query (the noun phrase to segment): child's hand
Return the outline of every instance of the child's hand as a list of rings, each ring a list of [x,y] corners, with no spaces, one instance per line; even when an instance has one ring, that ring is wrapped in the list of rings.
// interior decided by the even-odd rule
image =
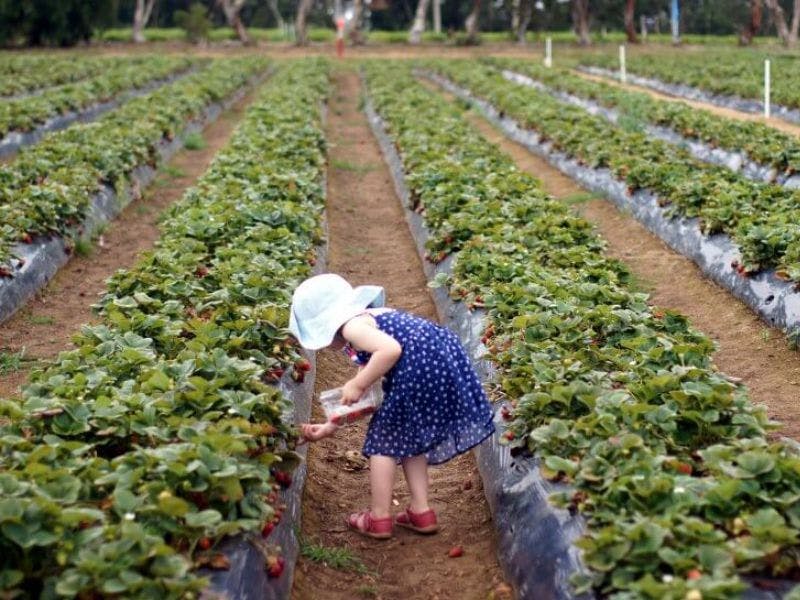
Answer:
[[[345,383],[342,388],[342,397],[341,402],[345,405],[350,405],[356,403],[363,395],[366,389],[358,384],[355,379],[351,379]]]
[[[325,423],[305,423],[301,425],[302,434],[305,441],[317,441],[333,434],[339,427],[331,422],[327,422]]]

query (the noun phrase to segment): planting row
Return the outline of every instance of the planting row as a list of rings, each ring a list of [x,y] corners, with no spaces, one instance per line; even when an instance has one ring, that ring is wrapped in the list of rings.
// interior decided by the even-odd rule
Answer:
[[[0,478],[0,550],[5,558],[0,571],[0,589],[9,597],[64,597],[195,598],[208,582],[193,571],[197,568],[226,569],[230,560],[216,548],[223,538],[249,532],[262,540],[264,567],[277,578],[284,565],[267,538],[281,517],[277,489],[292,482],[294,432],[280,416],[287,408],[283,394],[273,384],[293,363],[298,380],[307,368],[287,336],[288,310],[292,288],[310,272],[314,247],[320,240],[325,145],[320,122],[320,105],[327,92],[327,66],[320,60],[285,65],[271,80],[208,171],[164,217],[161,241],[133,268],[116,273],[97,307],[102,319],[75,338],[76,350],[62,353],[50,366],[33,374],[19,402],[1,401],[0,451],[4,468]]]
[[[165,139],[172,139],[189,120],[200,115],[207,105],[230,95],[256,74],[264,71],[268,63],[260,58],[215,60],[208,68],[125,104],[92,123],[76,126],[49,136],[39,144],[24,150],[11,162],[0,166],[0,180],[4,181],[0,195],[0,277],[12,277],[23,265],[15,258],[14,245],[35,243],[37,235],[66,235],[72,227],[82,222],[93,196],[107,183],[122,193],[129,173],[137,166],[158,164],[158,145]]]
[[[40,89],[77,81],[100,74],[109,69],[124,64],[132,65],[147,61],[145,57],[89,57],[45,55],[38,56],[5,54],[0,60],[0,97],[30,93]]]
[[[574,575],[575,592],[592,590],[617,598],[733,598],[745,589],[740,574],[796,575],[796,549],[800,538],[800,456],[794,446],[766,441],[769,424],[763,409],[751,406],[746,391],[717,372],[711,361],[712,341],[689,327],[684,316],[648,307],[646,295],[630,291],[626,267],[603,256],[604,244],[593,233],[590,225],[544,193],[537,181],[517,169],[511,160],[485,141],[444,100],[418,85],[402,67],[368,66],[369,93],[403,159],[410,194],[429,231],[429,258],[437,263],[455,254],[452,276],[439,279],[453,298],[485,310],[490,322],[482,337],[497,371],[497,394],[511,402],[504,436],[515,452],[534,452],[542,456],[542,475],[570,484],[573,490],[551,498],[557,505],[586,517],[586,532],[577,543],[589,572]],[[513,523],[513,530],[524,530],[526,523]]]
[[[795,225],[800,219],[800,192],[777,185],[752,181],[726,168],[707,164],[694,158],[683,148],[650,138],[644,133],[626,130],[602,118],[588,114],[584,109],[564,104],[547,93],[507,81],[499,72],[488,67],[441,61],[429,64],[436,70],[490,103],[525,127],[535,130],[557,150],[592,168],[607,168],[628,186],[630,193],[642,188],[653,191],[672,216],[699,218],[701,230],[708,235],[724,232],[731,236],[741,253],[741,259],[731,266],[745,276],[774,267],[779,278],[800,283],[800,229]]]
[[[498,68],[528,76],[552,89],[592,101],[619,112],[621,122],[630,127],[645,123],[670,129],[687,139],[700,141],[712,148],[722,148],[733,154],[743,154],[753,162],[770,167],[772,179],[785,180],[800,171],[800,140],[759,122],[730,119],[677,102],[658,100],[645,93],[626,90],[610,84],[587,80],[566,69],[547,69],[534,62],[510,59],[487,59],[488,63]]]
[[[123,62],[109,66],[100,73],[82,81],[47,90],[38,95],[15,99],[0,101],[0,139],[12,131],[27,132],[57,116],[82,110],[93,105],[106,102],[127,91],[143,87],[148,84],[187,69],[196,61],[186,58],[152,56],[146,60],[140,60],[133,63]]]
[[[680,60],[670,61],[656,55],[641,55],[629,56],[626,62],[627,70],[636,74],[675,84],[684,84],[716,94],[734,96],[747,99],[761,100],[763,96],[764,60],[768,58],[772,60],[772,102],[791,108],[800,108],[800,80],[798,76],[800,61],[795,55],[774,56],[758,52],[737,53],[727,51],[723,52],[705,52],[692,55],[681,53]],[[608,55],[581,56],[580,64],[614,70],[619,68],[618,59]]]

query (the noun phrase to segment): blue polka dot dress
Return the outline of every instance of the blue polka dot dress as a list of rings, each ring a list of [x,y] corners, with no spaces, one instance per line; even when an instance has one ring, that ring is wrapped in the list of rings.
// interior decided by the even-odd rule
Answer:
[[[478,444],[494,432],[492,409],[460,341],[455,333],[428,320],[401,311],[394,310],[373,315],[380,330],[396,339],[402,347],[401,358],[385,376],[383,383],[384,401],[370,422],[363,450],[364,456],[383,455],[400,459],[425,454],[429,464],[438,464],[446,461]],[[357,362],[364,364],[369,358],[369,354],[358,352]]]

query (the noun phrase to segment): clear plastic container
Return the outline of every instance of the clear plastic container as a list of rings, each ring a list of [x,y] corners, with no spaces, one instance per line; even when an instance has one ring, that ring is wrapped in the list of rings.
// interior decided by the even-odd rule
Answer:
[[[328,421],[338,425],[345,425],[370,415],[376,411],[382,402],[382,391],[378,383],[367,389],[359,401],[353,404],[347,405],[342,404],[342,388],[335,388],[321,392],[319,398]]]

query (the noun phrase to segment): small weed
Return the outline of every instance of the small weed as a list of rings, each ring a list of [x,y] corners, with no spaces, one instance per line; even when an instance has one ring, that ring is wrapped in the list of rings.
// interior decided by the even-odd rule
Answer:
[[[161,173],[170,178],[179,178],[185,176],[185,171],[178,167],[166,164],[161,167]]]
[[[24,359],[25,349],[25,348],[16,353],[8,352],[4,350],[0,351],[0,375],[3,375],[15,372],[21,369],[21,365]]]
[[[135,206],[135,210],[136,214],[141,216],[150,213],[150,208],[146,205],[142,204],[138,204]]]
[[[359,173],[361,174],[376,170],[378,168],[376,165],[372,164],[359,165],[345,160],[334,159],[332,162],[332,166],[337,169]]]
[[[593,200],[598,199],[598,196],[589,192],[575,192],[577,193],[570,194],[561,198],[560,201],[568,205],[574,205],[584,203]]]
[[[51,316],[41,316],[31,315],[29,318],[30,323],[37,325],[53,325],[55,322],[55,318]]]
[[[787,335],[790,350],[800,350],[800,327],[797,327],[787,334]]]
[[[364,584],[356,588],[355,592],[361,596],[370,598],[377,597],[378,593],[377,586]]]
[[[642,293],[651,294],[655,290],[655,286],[653,282],[644,279],[633,273],[629,273],[627,282],[632,291]]]
[[[91,253],[93,246],[91,240],[85,239],[79,239],[75,241],[74,251],[77,256],[86,257]]]
[[[360,93],[358,99],[357,105],[357,109],[360,113],[364,110],[366,103],[366,99],[363,93]]]
[[[354,555],[347,548],[333,548],[306,542],[301,542],[301,555],[310,560],[338,570],[342,570],[353,571],[360,574],[367,574],[368,570],[361,560]]]
[[[183,140],[184,144],[184,148],[191,151],[195,151],[204,149],[207,145],[205,140],[200,132],[193,132],[186,135]]]
[[[770,340],[771,336],[770,330],[764,327],[761,331],[760,336],[762,341],[767,342]]]

